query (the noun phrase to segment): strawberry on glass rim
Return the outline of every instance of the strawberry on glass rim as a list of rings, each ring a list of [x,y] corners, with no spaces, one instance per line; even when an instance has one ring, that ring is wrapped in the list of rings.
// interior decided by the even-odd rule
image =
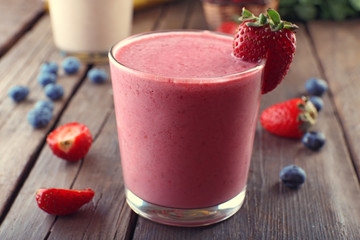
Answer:
[[[234,38],[233,47],[233,55],[246,61],[257,62],[266,59],[262,87],[262,94],[270,92],[283,80],[287,73],[294,56],[296,48],[296,41],[295,30],[299,28],[297,25],[281,20],[279,13],[272,9],[267,9],[267,15],[261,14],[257,17],[249,11],[243,8],[242,16],[240,18],[241,23],[238,28]]]

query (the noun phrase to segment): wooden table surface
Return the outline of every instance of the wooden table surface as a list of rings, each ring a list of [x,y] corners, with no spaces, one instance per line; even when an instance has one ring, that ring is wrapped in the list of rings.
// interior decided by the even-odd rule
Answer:
[[[345,239],[360,239],[360,148],[358,144],[360,140],[360,80],[360,20],[337,22],[311,22],[306,25],[300,24],[300,29],[297,33],[297,52],[288,75],[281,85],[274,91],[263,96],[260,111],[272,104],[305,94],[304,84],[310,77],[321,77],[329,83],[329,90],[323,97],[325,104],[313,129],[324,133],[327,139],[326,145],[319,153],[306,149],[299,140],[291,140],[277,137],[268,133],[258,123],[245,202],[241,210],[228,220],[208,227],[190,228],[170,227],[154,223],[139,217],[131,211],[125,202],[114,111],[111,82],[100,85],[92,84],[86,77],[87,71],[95,66],[109,71],[108,65],[83,65],[77,75],[67,76],[61,71],[57,80],[65,89],[65,96],[55,103],[54,117],[48,126],[42,129],[33,129],[26,119],[27,114],[37,100],[46,98],[36,79],[41,63],[51,60],[60,63],[63,58],[54,45],[49,18],[39,0],[0,0],[0,207],[0,239],[157,239]],[[133,33],[162,29],[208,29],[200,1],[184,0],[139,11],[134,14]],[[95,141],[84,160],[70,164],[54,156],[45,142],[47,134],[56,127],[72,121],[77,121],[88,125]],[[38,188],[50,188],[54,187],[79,189],[91,187],[96,193],[92,201],[74,214],[63,217],[48,215],[37,207],[34,194]],[[306,183],[298,190],[287,189],[279,181],[279,171],[288,164],[300,165],[307,173]],[[29,86],[30,93],[26,101],[16,104],[7,95],[8,89],[16,84]]]

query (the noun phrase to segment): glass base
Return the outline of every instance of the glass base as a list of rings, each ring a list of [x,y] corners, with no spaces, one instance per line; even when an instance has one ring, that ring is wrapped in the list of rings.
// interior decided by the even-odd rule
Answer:
[[[128,204],[134,212],[143,217],[155,222],[167,225],[187,227],[205,226],[223,221],[235,214],[241,207],[244,201],[246,193],[246,189],[236,196],[228,201],[220,204],[216,206],[204,208],[194,209],[180,209],[164,207],[147,202],[138,197],[126,188],[125,189],[126,198]]]
[[[77,58],[82,62],[89,64],[103,64],[108,63],[108,55],[105,51],[105,53],[96,53],[78,52],[69,52],[61,50],[60,51],[60,52],[63,57],[72,56]]]

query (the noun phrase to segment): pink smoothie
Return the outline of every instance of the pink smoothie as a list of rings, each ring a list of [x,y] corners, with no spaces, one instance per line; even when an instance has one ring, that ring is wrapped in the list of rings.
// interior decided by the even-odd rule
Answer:
[[[110,61],[120,148],[125,185],[133,193],[144,200],[157,205],[176,208],[200,208],[213,206],[229,200],[245,190],[251,156],[260,100],[261,78],[263,68],[261,64],[244,62],[232,56],[232,37],[203,31],[197,32],[169,32],[143,35],[120,42],[111,50],[115,59]]]

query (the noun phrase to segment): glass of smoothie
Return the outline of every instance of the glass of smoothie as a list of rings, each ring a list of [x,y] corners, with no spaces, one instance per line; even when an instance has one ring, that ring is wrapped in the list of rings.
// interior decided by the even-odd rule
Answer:
[[[113,43],[129,36],[131,30],[131,26],[133,10],[133,0],[55,0],[48,0],[49,9],[51,21],[54,40],[56,46],[63,54],[77,57],[85,62],[93,63],[100,62],[104,62],[108,61],[107,54]]]
[[[240,209],[244,200],[261,94],[261,85],[264,63],[248,63],[232,56],[232,36],[206,31],[166,31],[145,33],[133,36],[121,41],[111,48],[109,55],[122,168],[127,201],[130,207],[138,214],[153,221],[169,225],[182,226],[199,226],[212,224],[228,218]]]

